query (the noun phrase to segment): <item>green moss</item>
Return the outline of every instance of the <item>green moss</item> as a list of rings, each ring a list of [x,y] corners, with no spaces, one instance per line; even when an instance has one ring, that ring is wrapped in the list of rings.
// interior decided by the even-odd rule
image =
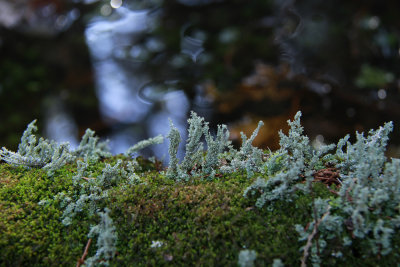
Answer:
[[[141,183],[137,185],[130,185],[123,183],[111,189],[103,205],[111,210],[110,216],[113,220],[118,232],[117,255],[109,264],[116,266],[236,266],[239,252],[244,248],[255,250],[258,255],[255,262],[256,266],[270,266],[275,258],[280,258],[286,266],[299,266],[302,253],[299,248],[303,245],[298,240],[298,235],[294,228],[295,224],[306,225],[312,218],[310,205],[313,198],[319,197],[328,198],[332,195],[323,184],[313,182],[313,194],[304,195],[300,192],[293,202],[277,201],[274,205],[274,209],[269,209],[267,205],[261,209],[254,207],[255,197],[243,198],[243,192],[253,181],[242,174],[234,173],[211,181],[193,180],[188,182],[176,183],[158,172],[159,166],[141,158],[139,162],[143,167],[140,173]],[[34,169],[12,168],[6,164],[0,164],[0,266],[73,266],[82,255],[91,226],[96,224],[96,218],[83,213],[74,218],[71,226],[64,226],[61,221],[63,211],[58,201],[50,201],[42,206],[37,203],[44,199],[50,200],[60,192],[73,192],[72,178],[76,173],[76,164],[66,165],[51,177],[47,176],[45,171]],[[322,255],[326,265],[390,265],[399,261],[398,256],[380,257],[362,251],[362,240],[355,242],[351,249],[341,247],[343,243],[332,240],[330,245],[343,252],[345,260],[335,258],[330,255]],[[106,163],[113,164],[119,159],[125,160],[121,166],[126,166],[127,158],[119,156],[91,165],[89,170],[95,175],[99,174]],[[93,241],[87,258],[94,255],[97,250]],[[151,247],[153,241],[160,241],[164,244],[160,247]],[[394,250],[398,249],[400,242],[398,237],[393,243]],[[359,258],[358,255],[369,255],[367,259]]]
[[[78,254],[81,249],[76,241],[77,233],[85,234],[78,227],[72,231],[68,231],[59,221],[62,211],[55,205],[41,206],[37,204],[41,199],[50,198],[57,192],[67,190],[71,185],[71,166],[67,166],[61,170],[52,178],[48,178],[45,171],[34,169],[30,170],[20,169],[15,169],[5,164],[0,164],[1,185],[0,190],[0,205],[1,209],[0,218],[0,261],[3,266],[17,266],[54,265],[57,261],[61,266],[68,265],[75,260],[74,252]]]

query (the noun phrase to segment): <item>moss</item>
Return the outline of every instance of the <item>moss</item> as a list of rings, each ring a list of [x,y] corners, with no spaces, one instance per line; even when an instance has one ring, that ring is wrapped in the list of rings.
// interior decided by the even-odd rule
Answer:
[[[243,192],[253,181],[242,174],[236,173],[220,177],[213,181],[193,180],[188,182],[177,183],[167,178],[159,172],[160,166],[144,159],[138,159],[143,168],[140,173],[141,183],[137,185],[130,185],[123,183],[111,189],[103,205],[111,209],[110,215],[118,231],[117,256],[110,262],[111,266],[236,266],[239,252],[244,248],[255,250],[258,255],[254,265],[259,266],[271,265],[275,258],[280,258],[286,266],[299,266],[302,255],[301,246],[294,224],[305,225],[312,217],[310,206],[312,199],[318,197],[328,198],[332,195],[323,184],[313,182],[313,194],[299,194],[292,202],[277,201],[271,210],[267,205],[261,209],[254,207],[255,197],[243,198]],[[53,198],[58,192],[73,192],[72,178],[76,173],[76,164],[66,165],[51,177],[39,169],[12,168],[6,164],[0,164],[0,266],[72,266],[82,256],[90,226],[96,224],[96,218],[83,213],[74,218],[71,226],[64,226],[61,222],[62,212],[59,201],[51,201],[43,205],[37,204],[40,200]],[[398,256],[380,257],[362,251],[362,240],[355,242],[351,249],[341,247],[343,243],[332,240],[330,245],[343,252],[345,260],[335,258],[330,255],[323,255],[326,265],[391,265],[399,261]],[[119,159],[124,159],[122,166],[126,165],[128,158],[117,156],[89,166],[94,176],[100,173],[106,163],[113,164]],[[94,255],[96,249],[93,241],[88,257]],[[159,247],[151,247],[153,241],[161,241],[163,245]],[[397,251],[400,244],[399,237],[392,244]],[[370,255],[366,258],[359,258],[358,255]]]
[[[62,211],[55,205],[43,206],[39,206],[38,203],[41,199],[52,197],[55,193],[65,190],[71,185],[70,172],[70,166],[65,167],[63,170],[58,171],[54,178],[48,178],[45,171],[34,169],[30,170],[20,169],[15,169],[5,164],[0,164],[1,183],[0,192],[0,204],[1,208],[0,219],[0,257],[0,261],[3,266],[51,265],[58,261],[61,266],[70,264],[75,259],[73,252],[78,253],[80,250],[75,241],[79,228],[69,233],[59,221]],[[4,183],[3,180],[10,180],[12,178],[12,182]]]

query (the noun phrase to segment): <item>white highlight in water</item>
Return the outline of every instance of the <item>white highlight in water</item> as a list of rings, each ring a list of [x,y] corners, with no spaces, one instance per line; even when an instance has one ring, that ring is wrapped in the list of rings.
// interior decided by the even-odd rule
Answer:
[[[387,93],[385,89],[379,89],[377,93],[379,99],[383,100],[384,99],[387,97]]]
[[[115,9],[120,8],[122,5],[122,0],[111,0],[110,3],[111,7]]]

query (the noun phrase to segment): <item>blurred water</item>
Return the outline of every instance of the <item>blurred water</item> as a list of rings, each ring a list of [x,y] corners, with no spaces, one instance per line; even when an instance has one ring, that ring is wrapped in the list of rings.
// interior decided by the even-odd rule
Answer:
[[[173,121],[174,125],[183,132],[186,127],[186,117],[189,107],[189,102],[183,91],[167,90],[160,93],[150,86],[144,87],[143,84],[150,84],[148,79],[135,73],[136,63],[128,58],[140,58],[142,51],[139,45],[131,44],[135,36],[149,30],[150,25],[147,11],[134,11],[121,6],[115,10],[112,18],[105,16],[95,17],[89,24],[85,32],[86,40],[92,56],[93,67],[95,72],[97,93],[100,109],[103,119],[113,130],[109,136],[112,153],[123,153],[130,146],[143,139],[160,134],[167,135],[169,128],[169,118]],[[168,144],[166,143],[153,147],[152,150],[157,157],[162,158],[167,155]],[[157,41],[147,45],[153,49],[157,49]],[[127,56],[125,48],[132,46]],[[184,53],[189,53],[191,49],[186,49]]]
[[[45,127],[45,134],[49,139],[54,140],[58,142],[69,142],[71,147],[74,148],[78,146],[79,142],[77,137],[78,135],[78,128],[71,115],[67,113],[61,98],[55,97],[49,97],[48,106],[46,110],[45,119],[46,120]]]

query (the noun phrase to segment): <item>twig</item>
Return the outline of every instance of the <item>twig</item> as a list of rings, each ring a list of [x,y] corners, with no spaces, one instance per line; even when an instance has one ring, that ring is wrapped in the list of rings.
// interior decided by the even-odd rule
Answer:
[[[313,193],[312,191],[312,198],[313,196],[312,205],[314,214],[314,218],[317,222],[317,211],[315,205],[314,191]],[[318,243],[319,239],[319,236],[316,236],[316,242],[317,256],[319,257],[320,255],[319,242]],[[313,231],[315,230],[319,230],[318,229],[314,224],[314,228]]]
[[[83,179],[87,181],[89,181],[91,179],[95,179],[97,178],[89,177],[80,177]]]
[[[82,256],[78,261],[76,267],[80,267],[80,265],[84,263],[85,259],[86,255],[87,257],[88,251],[88,250],[90,246],[92,240],[90,237],[89,239],[85,247],[85,248],[84,252]]]
[[[306,267],[306,261],[308,256],[308,252],[310,248],[312,245],[312,240],[317,233],[318,231],[318,227],[321,222],[326,216],[330,214],[330,210],[331,206],[328,205],[328,208],[326,213],[324,213],[322,217],[315,222],[314,228],[311,234],[308,236],[306,245],[305,245],[302,259],[301,260],[301,267]]]
[[[352,202],[353,200],[349,193],[350,193],[351,189],[352,189],[352,185],[350,186],[349,187],[345,192],[345,195],[348,201]],[[353,178],[353,179],[354,184],[357,180],[357,178]]]
[[[328,187],[327,189],[332,193],[337,196],[339,196],[339,193],[333,190]]]

